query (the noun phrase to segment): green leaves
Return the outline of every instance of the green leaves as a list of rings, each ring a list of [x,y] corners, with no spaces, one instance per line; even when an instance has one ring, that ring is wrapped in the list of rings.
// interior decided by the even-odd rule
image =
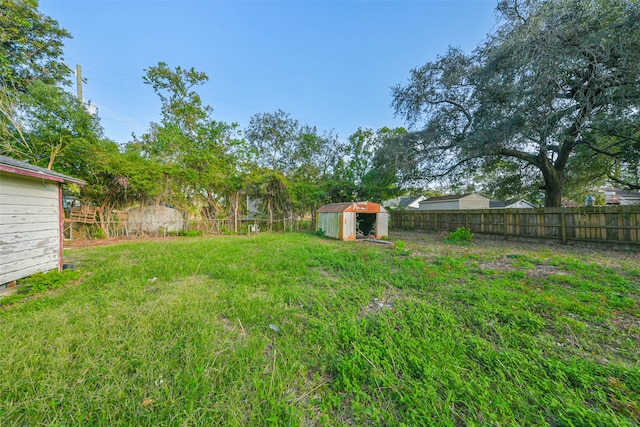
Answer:
[[[414,171],[427,180],[452,179],[460,172],[466,180],[481,167],[499,176],[509,172],[503,166],[515,163],[521,169],[522,188],[504,179],[505,187],[496,189],[500,193],[510,193],[507,198],[528,196],[537,191],[536,186],[543,185],[546,206],[560,206],[562,194],[572,178],[578,186],[585,173],[571,174],[582,163],[571,161],[577,152],[590,159],[591,173],[586,186],[598,178],[612,177],[612,163],[621,168],[637,168],[637,154],[630,163],[625,153],[637,153],[637,131],[640,121],[640,93],[637,82],[640,77],[640,7],[637,2],[626,0],[602,1],[563,1],[509,0],[500,2],[498,8],[502,18],[496,31],[470,55],[451,48],[444,56],[413,70],[408,85],[393,87],[393,108],[413,124],[424,123],[422,130],[405,139],[396,152],[416,161]],[[616,144],[608,146],[597,138],[608,135],[616,137]],[[631,136],[626,130],[630,127],[635,129]],[[475,179],[482,181],[483,175],[474,175]],[[599,162],[603,157],[611,161]]]
[[[24,92],[32,81],[38,80],[51,84],[64,81],[69,72],[62,63],[63,45],[63,40],[72,36],[59,26],[58,22],[38,11],[38,0],[9,0],[2,2],[2,11],[0,15],[0,90]]]

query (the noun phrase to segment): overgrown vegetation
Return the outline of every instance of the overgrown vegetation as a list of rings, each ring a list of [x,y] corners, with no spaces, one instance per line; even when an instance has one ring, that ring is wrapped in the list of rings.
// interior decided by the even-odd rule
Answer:
[[[407,244],[405,241],[398,239],[393,243],[393,247],[398,255],[408,255],[412,252],[411,251],[407,249]]]
[[[473,239],[473,235],[472,231],[468,228],[460,227],[455,230],[457,231],[452,232],[445,237],[445,242],[450,243],[468,245]]]
[[[442,244],[441,237],[416,242],[402,236],[413,255],[404,256],[389,248],[315,238],[310,234],[182,239],[70,250],[65,256],[78,265],[79,283],[0,311],[3,333],[0,337],[0,417],[3,425],[538,425],[635,425],[640,422],[640,370],[638,366],[640,277],[636,259],[626,262],[615,257],[583,257],[560,250],[511,248],[489,249]]]
[[[313,235],[320,237],[326,237],[325,231],[322,229],[317,229],[313,231]]]
[[[403,128],[358,129],[346,138],[300,122],[281,110],[255,114],[244,131],[236,124],[214,120],[212,106],[203,102],[198,90],[210,79],[204,71],[160,62],[148,66],[140,77],[155,92],[160,102],[159,120],[124,144],[117,144],[105,135],[98,117],[89,113],[82,102],[64,88],[72,74],[63,64],[64,42],[72,36],[53,19],[38,10],[38,0],[8,2],[0,17],[0,26],[3,42],[0,46],[0,153],[85,180],[88,185],[66,187],[65,192],[89,206],[95,207],[101,231],[95,237],[111,237],[109,224],[114,222],[113,211],[161,204],[173,206],[189,218],[205,221],[210,233],[241,232],[241,218],[252,208],[256,218],[267,222],[270,232],[286,220],[304,216],[326,203],[369,199],[379,202],[399,192],[394,171],[374,163],[375,152],[383,142],[406,132]]]
[[[16,293],[0,299],[0,306],[13,304],[27,297],[39,294],[48,290],[52,290],[61,288],[72,282],[78,275],[75,271],[68,269],[61,272],[56,271],[52,271],[44,273],[38,273],[18,281],[18,289]]]

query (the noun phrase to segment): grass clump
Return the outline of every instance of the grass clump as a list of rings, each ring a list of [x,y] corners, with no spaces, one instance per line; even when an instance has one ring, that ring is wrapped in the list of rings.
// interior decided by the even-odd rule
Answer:
[[[628,269],[596,266],[582,259],[528,252],[518,259],[505,255],[446,245],[434,249],[439,255],[408,256],[379,247],[314,238],[311,233],[273,235],[264,233],[256,236],[199,237],[71,250],[67,256],[78,265],[78,283],[1,311],[0,416],[3,425],[234,425],[637,425],[640,421],[640,372],[637,364],[640,339],[637,276]],[[420,248],[407,241],[404,250]]]
[[[395,251],[398,255],[407,255],[411,254],[411,250],[407,249],[407,244],[405,241],[401,240],[397,240],[393,243],[393,247]]]
[[[473,234],[470,229],[464,227],[460,227],[455,230],[457,231],[452,232],[445,237],[445,242],[453,244],[465,245],[469,245],[473,238]]]

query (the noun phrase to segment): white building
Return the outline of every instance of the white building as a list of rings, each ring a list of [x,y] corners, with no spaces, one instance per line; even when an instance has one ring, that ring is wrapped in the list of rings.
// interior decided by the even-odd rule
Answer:
[[[420,210],[458,210],[481,209],[489,209],[489,199],[474,193],[469,194],[441,196],[429,198],[419,203]]]
[[[85,185],[84,181],[77,179],[4,156],[0,156],[0,288],[6,284],[39,272],[62,268],[63,229],[64,213],[62,205],[62,183],[70,183]]]

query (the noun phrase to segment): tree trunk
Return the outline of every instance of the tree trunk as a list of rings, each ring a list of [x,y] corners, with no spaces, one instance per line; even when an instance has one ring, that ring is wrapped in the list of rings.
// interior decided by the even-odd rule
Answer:
[[[562,207],[562,184],[556,181],[547,181],[545,178],[545,207]]]
[[[239,209],[240,191],[237,191],[234,196],[235,199],[234,204],[234,233],[238,233],[238,219]]]
[[[562,207],[562,197],[565,180],[563,171],[558,171],[549,161],[541,167],[542,175],[543,173],[545,196],[545,207]]]
[[[110,237],[109,227],[111,219],[111,214],[112,208],[111,204],[107,202],[101,205],[98,210],[99,223],[100,227],[104,232],[106,239]]]

